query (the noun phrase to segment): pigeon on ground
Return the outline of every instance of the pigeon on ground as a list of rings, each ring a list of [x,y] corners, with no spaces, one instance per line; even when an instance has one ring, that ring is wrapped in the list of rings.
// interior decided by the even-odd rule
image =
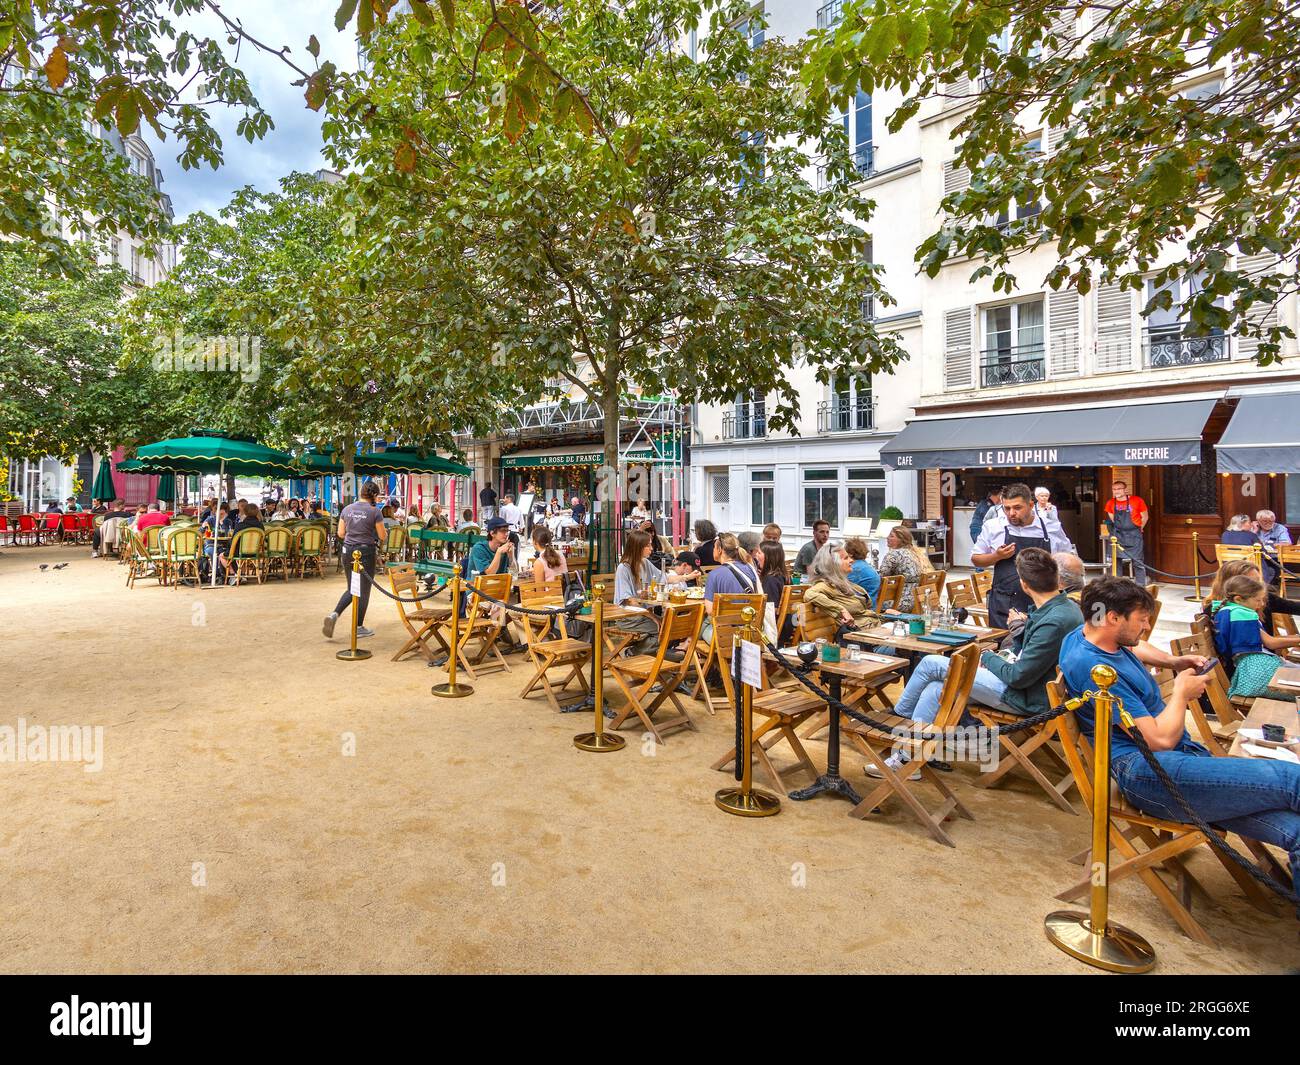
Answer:
[[[69,563],[65,562],[60,564],[57,564],[53,567],[56,571],[66,567]]]
[[[47,564],[40,564],[39,567],[40,570],[43,571],[49,568]]]

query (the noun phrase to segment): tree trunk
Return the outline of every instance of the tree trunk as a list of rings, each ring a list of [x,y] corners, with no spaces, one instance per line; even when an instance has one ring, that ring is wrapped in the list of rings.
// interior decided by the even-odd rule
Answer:
[[[345,505],[354,499],[354,473],[356,449],[356,441],[348,438],[345,442],[343,453],[343,463],[344,472],[341,479],[340,490],[341,503]]]

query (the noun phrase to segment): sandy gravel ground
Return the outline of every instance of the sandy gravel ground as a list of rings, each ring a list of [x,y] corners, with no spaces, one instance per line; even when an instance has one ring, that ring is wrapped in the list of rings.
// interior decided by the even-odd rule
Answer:
[[[957,849],[937,845],[895,804],[866,822],[849,818],[843,801],[786,802],[778,817],[747,821],[717,811],[712,794],[729,779],[708,767],[729,745],[730,720],[695,711],[701,732],[675,735],[651,755],[632,737],[623,753],[580,753],[569,741],[591,718],[554,714],[542,700],[519,700],[525,669],[481,678],[472,699],[435,700],[428,687],[443,676],[417,660],[387,661],[402,637],[393,603],[372,603],[372,661],[339,663],[318,624],[342,579],[199,592],[125,583],[125,569],[74,547],[0,550],[0,645],[6,696],[0,724],[104,726],[103,767],[98,773],[70,763],[0,763],[0,925],[6,930],[0,968],[7,972],[1082,972],[1046,941],[1041,920],[1076,873],[1066,857],[1086,846],[1088,822],[1058,811],[1020,782],[990,793],[975,787],[970,767],[958,767],[954,784],[977,820],[952,823]],[[1217,902],[1196,909],[1219,945],[1205,948],[1184,937],[1141,885],[1120,885],[1111,913],[1151,939],[1164,972],[1282,972],[1300,962],[1295,921],[1251,910],[1213,857],[1200,851],[1192,861]],[[846,753],[845,775],[862,781],[860,757]]]

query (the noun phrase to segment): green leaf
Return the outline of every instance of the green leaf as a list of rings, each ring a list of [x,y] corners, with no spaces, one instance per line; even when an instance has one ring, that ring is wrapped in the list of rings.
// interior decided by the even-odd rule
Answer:
[[[357,7],[358,0],[342,0],[335,14],[335,25],[337,30],[342,31],[350,22]],[[370,0],[366,0],[367,4]]]
[[[449,32],[454,31],[455,21],[455,11],[454,0],[439,0],[444,20]]]
[[[315,58],[319,58],[320,48],[318,40],[314,34],[309,37],[309,40],[307,46],[307,51]]]

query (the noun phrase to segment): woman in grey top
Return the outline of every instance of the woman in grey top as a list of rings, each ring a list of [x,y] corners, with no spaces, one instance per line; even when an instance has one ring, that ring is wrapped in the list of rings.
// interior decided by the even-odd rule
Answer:
[[[343,507],[338,524],[338,535],[342,542],[342,551],[345,563],[343,574],[349,585],[333,610],[324,620],[323,633],[331,638],[338,615],[351,604],[351,557],[354,550],[360,552],[362,570],[373,579],[378,546],[386,531],[382,516],[375,503],[379,493],[378,486],[373,483],[366,483],[361,490],[362,499]],[[363,625],[370,593],[370,581],[363,578],[358,599],[357,636],[370,636],[374,633]]]
[[[645,594],[651,582],[671,584],[682,583],[691,578],[670,571],[666,573],[650,562],[653,546],[649,534],[639,529],[626,534],[622,557],[615,573],[614,603],[619,605]],[[641,653],[659,633],[658,620],[650,614],[640,617],[621,619],[618,624],[620,628],[643,633],[642,637],[629,647],[629,654]]]

